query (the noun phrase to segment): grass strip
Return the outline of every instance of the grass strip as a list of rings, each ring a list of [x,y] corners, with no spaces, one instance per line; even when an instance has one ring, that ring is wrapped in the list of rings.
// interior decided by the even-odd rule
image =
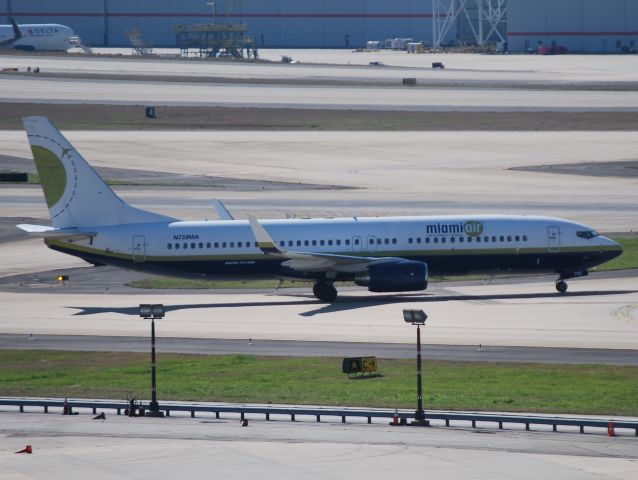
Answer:
[[[248,402],[395,408],[415,408],[416,380],[414,360],[379,359],[379,377],[351,379],[341,373],[341,358],[298,358],[239,355],[213,355],[159,354],[157,375],[159,400]],[[430,409],[478,410],[638,416],[638,367],[587,365],[517,364],[428,361],[424,361],[424,405]],[[0,396],[36,396],[106,398],[123,399],[130,395],[145,399],[150,397],[150,359],[148,354],[125,353],[37,351],[0,351]],[[161,338],[157,345],[161,351]]]
[[[604,271],[628,269],[633,269],[638,268],[638,236],[632,236],[630,237],[614,237],[613,240],[617,241],[623,248],[623,253],[618,257],[596,268],[596,271]]]

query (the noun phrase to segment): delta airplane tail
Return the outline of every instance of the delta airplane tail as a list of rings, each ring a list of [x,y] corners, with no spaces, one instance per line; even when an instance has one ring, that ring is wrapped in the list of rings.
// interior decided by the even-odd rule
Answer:
[[[23,121],[49,210],[52,224],[57,229],[68,229],[140,223],[171,222],[172,218],[134,208],[123,201],[112,190],[89,165],[83,157],[46,117],[26,117]]]

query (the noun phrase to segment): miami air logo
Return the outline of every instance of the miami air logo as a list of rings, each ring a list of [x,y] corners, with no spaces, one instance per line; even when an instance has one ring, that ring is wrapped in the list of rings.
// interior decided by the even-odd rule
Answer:
[[[428,235],[441,236],[455,236],[464,234],[470,237],[476,237],[482,234],[484,230],[484,226],[482,222],[476,221],[469,221],[465,222],[443,224],[439,223],[426,225],[426,231]]]
[[[468,221],[463,224],[463,228],[466,235],[470,237],[476,237],[482,234],[484,230],[484,226],[482,222],[476,221]]]

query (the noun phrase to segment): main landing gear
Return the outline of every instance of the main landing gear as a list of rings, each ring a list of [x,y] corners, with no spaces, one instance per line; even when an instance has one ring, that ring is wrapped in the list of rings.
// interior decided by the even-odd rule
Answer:
[[[316,298],[325,302],[330,303],[334,302],[337,297],[337,291],[332,282],[328,281],[318,281],[313,287],[313,293]]]

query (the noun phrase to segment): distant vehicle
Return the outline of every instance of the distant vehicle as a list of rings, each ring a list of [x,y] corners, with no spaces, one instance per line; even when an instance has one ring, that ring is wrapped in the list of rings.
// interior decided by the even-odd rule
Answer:
[[[384,66],[384,63],[379,61],[373,61],[368,64],[371,66]]]
[[[537,54],[542,55],[547,55],[566,54],[568,51],[567,47],[558,45],[547,46],[543,45],[539,45],[537,49]]]
[[[28,51],[66,51],[71,48],[81,46],[81,41],[80,37],[76,35],[70,27],[58,24],[26,24],[18,25],[13,18],[10,25],[0,25],[0,49],[12,49]]]
[[[217,201],[220,221],[184,221],[131,207],[115,194],[46,117],[28,117],[23,120],[50,214],[52,226],[18,224],[18,228],[43,239],[54,250],[79,257],[95,265],[108,264],[130,269],[169,275],[200,278],[245,279],[274,278],[313,281],[313,295],[325,302],[334,302],[337,297],[336,282],[351,281],[374,292],[404,292],[426,290],[429,274],[455,274],[513,272],[528,273],[553,272],[557,274],[556,289],[561,293],[567,290],[566,279],[587,275],[589,269],[622,254],[621,245],[583,224],[552,217],[491,215],[311,219],[237,220]]]

